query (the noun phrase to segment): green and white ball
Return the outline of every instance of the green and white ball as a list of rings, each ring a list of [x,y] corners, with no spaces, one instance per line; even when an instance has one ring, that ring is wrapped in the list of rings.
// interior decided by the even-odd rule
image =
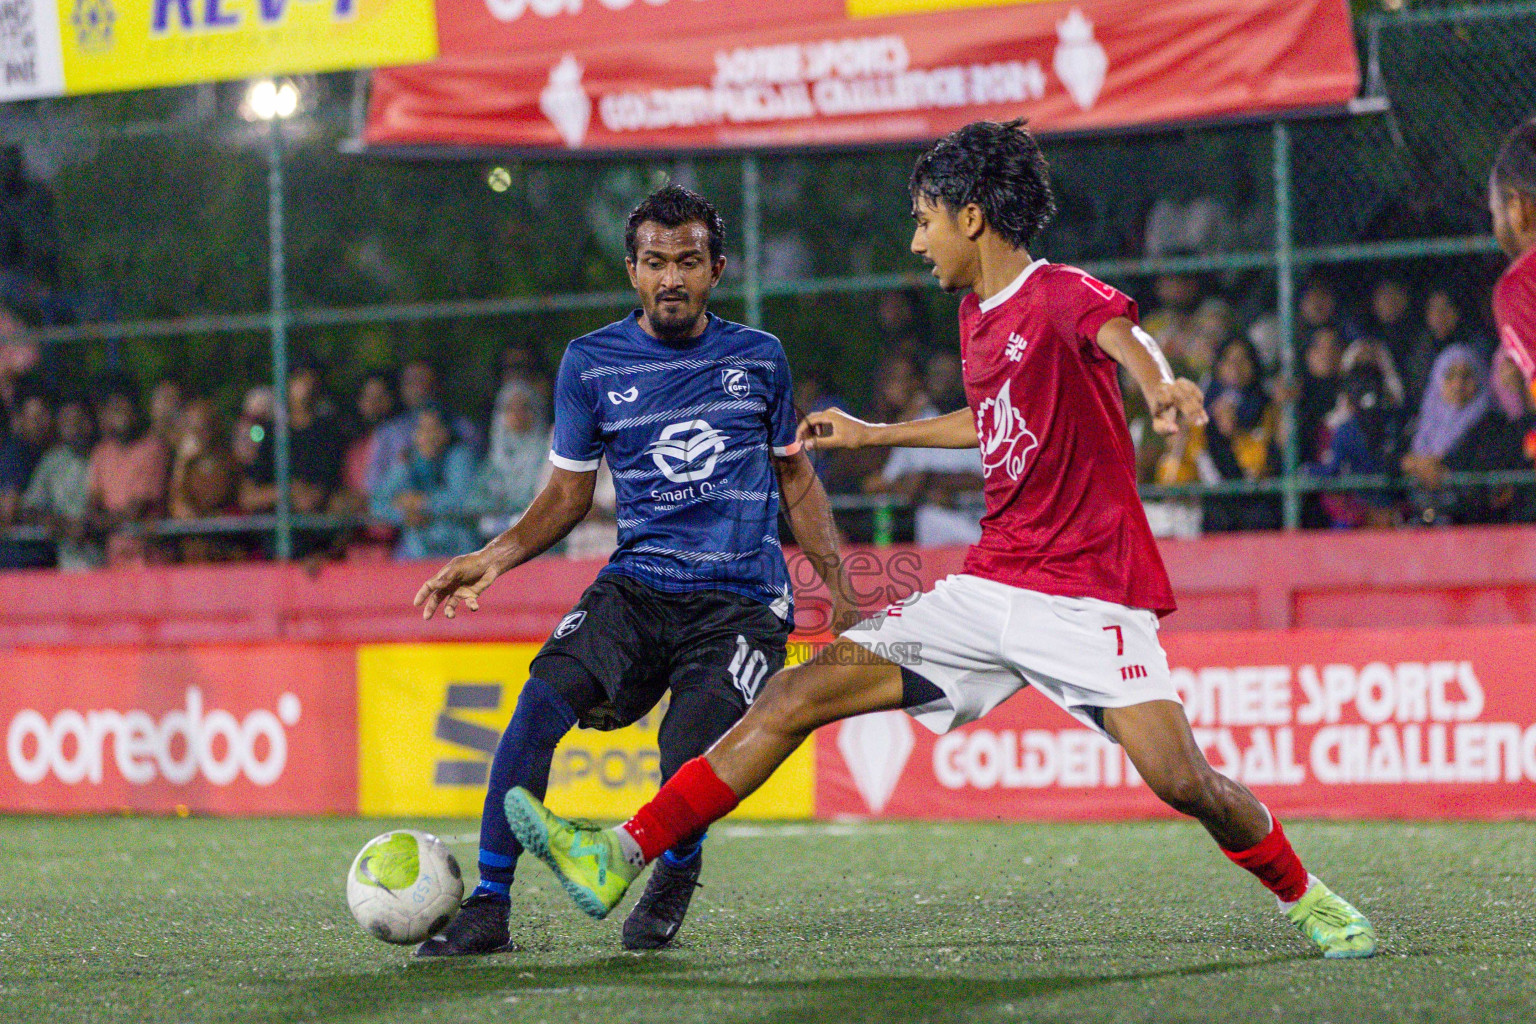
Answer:
[[[418,943],[441,930],[450,921],[463,896],[464,886],[459,865],[444,843],[433,835],[413,830],[396,830],[371,839],[355,857],[348,875],[347,894],[350,911],[363,929],[383,941],[398,944]]]

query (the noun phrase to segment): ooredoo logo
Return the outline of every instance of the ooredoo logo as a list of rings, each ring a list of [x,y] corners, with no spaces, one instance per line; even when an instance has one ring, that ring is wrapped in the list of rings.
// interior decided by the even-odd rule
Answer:
[[[106,747],[111,746],[110,761],[125,781],[145,786],[160,777],[176,786],[192,782],[199,775],[216,786],[228,786],[242,775],[257,786],[270,786],[280,778],[287,762],[287,729],[297,724],[303,711],[297,695],[282,693],[275,712],[259,708],[240,718],[220,707],[205,712],[203,693],[197,686],[187,688],[183,706],[155,718],[145,710],[60,710],[50,719],[32,708],[19,711],[9,723],[5,742],[9,766],[21,783],[40,784],[51,774],[64,784],[101,783],[108,758]]]

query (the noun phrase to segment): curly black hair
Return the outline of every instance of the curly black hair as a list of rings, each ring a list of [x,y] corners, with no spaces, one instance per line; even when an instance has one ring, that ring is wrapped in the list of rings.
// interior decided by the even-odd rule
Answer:
[[[990,229],[1016,247],[1023,248],[1050,221],[1056,210],[1046,161],[1035,139],[1027,130],[1024,118],[1005,122],[975,121],[942,138],[916,160],[908,188],[915,205],[921,198],[955,213],[973,202],[980,208]]]
[[[710,259],[715,261],[723,255],[725,228],[724,222],[714,205],[700,194],[678,185],[667,185],[652,193],[630,213],[626,226],[625,241],[629,260],[637,258],[637,231],[642,222],[653,221],[671,229],[694,221],[703,224],[708,231]]]
[[[1503,142],[1495,158],[1490,178],[1493,188],[1502,192],[1518,192],[1536,201],[1536,117],[1514,128]]]

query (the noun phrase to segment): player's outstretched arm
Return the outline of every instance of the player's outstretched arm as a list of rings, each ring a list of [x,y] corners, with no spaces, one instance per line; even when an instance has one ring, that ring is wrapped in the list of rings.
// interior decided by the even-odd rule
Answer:
[[[430,619],[441,604],[446,618],[454,618],[457,605],[461,601],[472,611],[478,611],[478,597],[502,574],[543,552],[563,538],[585,517],[591,507],[597,472],[576,472],[554,467],[550,479],[517,523],[477,551],[453,558],[419,589],[413,603],[423,609],[423,618]]]
[[[810,448],[818,450],[888,446],[893,447],[971,448],[978,446],[974,417],[970,409],[965,408],[937,417],[892,424],[874,424],[858,419],[837,408],[808,414],[799,427],[797,438]]]
[[[1130,372],[1142,391],[1153,416],[1153,427],[1160,434],[1171,435],[1184,428],[1204,425],[1208,420],[1199,386],[1185,378],[1176,378],[1154,339],[1126,317],[1116,317],[1101,327],[1096,340],[1102,350]]]
[[[832,631],[836,633],[853,625],[860,617],[860,610],[840,555],[837,532],[827,495],[809,459],[802,450],[788,456],[774,458],[784,510],[797,543],[829,590],[832,603]]]

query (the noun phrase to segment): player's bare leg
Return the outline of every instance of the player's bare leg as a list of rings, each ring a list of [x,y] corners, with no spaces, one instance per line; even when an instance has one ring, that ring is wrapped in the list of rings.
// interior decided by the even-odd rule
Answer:
[[[706,754],[683,765],[657,796],[620,828],[609,830],[574,824],[550,813],[532,794],[516,787],[505,798],[508,823],[525,848],[550,866],[570,896],[587,914],[600,919],[616,906],[645,865],[675,845],[696,835],[735,808],[739,801],[761,786],[817,727],[848,717],[903,706],[903,682],[900,667],[845,639],[838,639],[810,662],[777,672],[748,712]]]
[[[1330,958],[1370,957],[1376,950],[1376,936],[1368,919],[1306,871],[1279,823],[1248,788],[1212,769],[1194,739],[1182,707],[1174,701],[1160,700],[1104,711],[1104,728],[1121,746],[1153,792],[1177,811],[1198,819],[1232,861],[1255,875],[1276,897],[1289,919]]]

